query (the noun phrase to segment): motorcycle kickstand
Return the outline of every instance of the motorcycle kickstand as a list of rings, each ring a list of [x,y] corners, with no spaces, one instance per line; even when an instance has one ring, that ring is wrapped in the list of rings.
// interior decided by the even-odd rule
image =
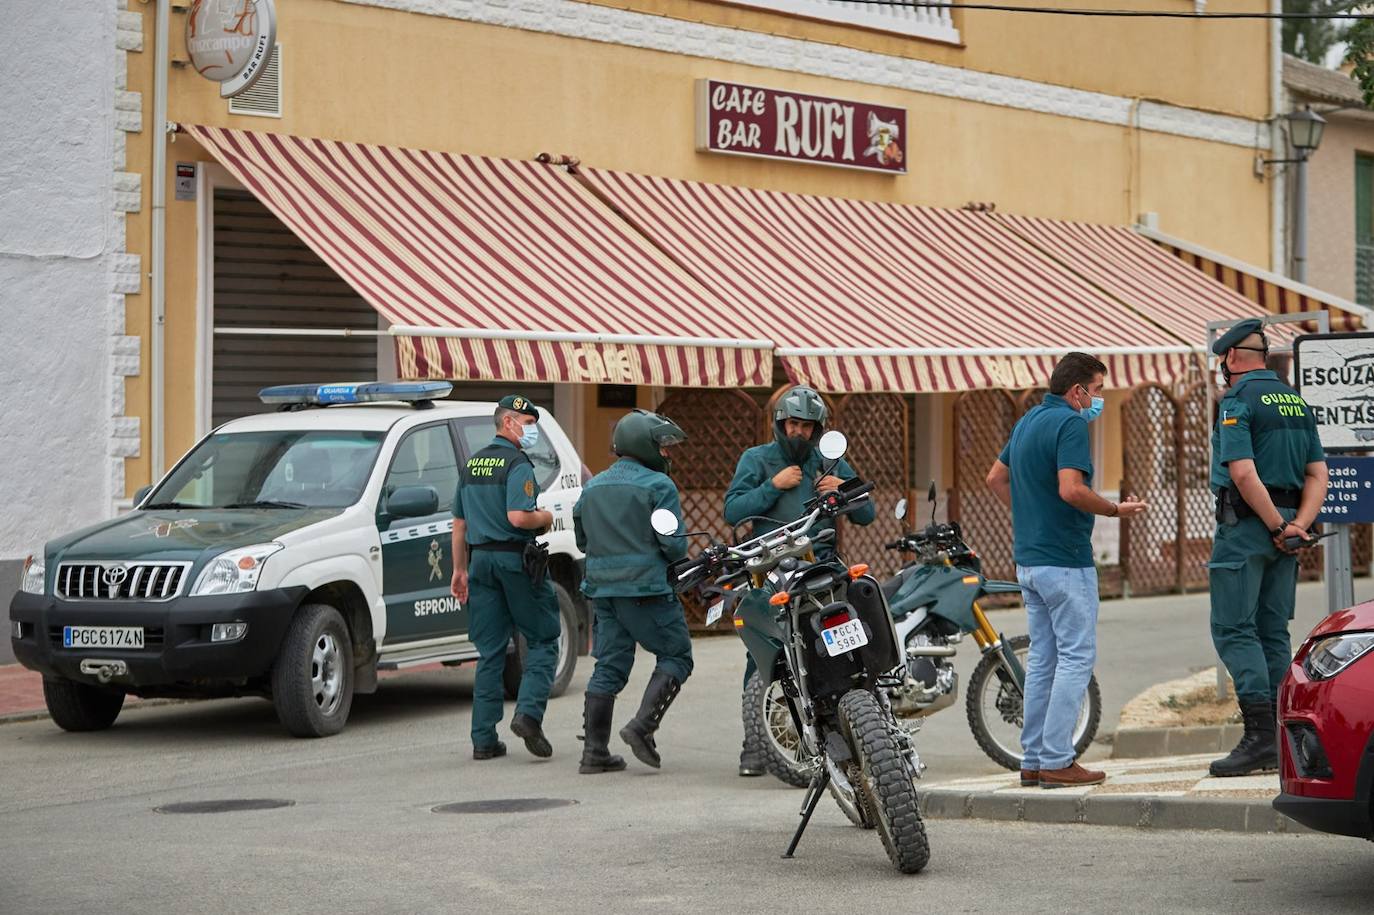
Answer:
[[[822,765],[813,780],[801,812],[801,820],[786,851],[782,856],[783,859],[791,859],[815,809],[830,780],[829,771]]]

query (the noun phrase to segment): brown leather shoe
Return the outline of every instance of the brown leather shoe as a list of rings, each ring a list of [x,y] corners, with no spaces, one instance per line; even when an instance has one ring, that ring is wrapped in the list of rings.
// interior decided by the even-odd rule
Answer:
[[[1054,770],[1041,770],[1039,780],[1040,787],[1044,789],[1089,786],[1103,783],[1107,777],[1104,772],[1085,769],[1076,762],[1069,766]]]
[[[1020,784],[1022,788],[1033,787],[1040,785],[1040,774],[1039,770],[1030,770],[1022,769],[1020,772]]]

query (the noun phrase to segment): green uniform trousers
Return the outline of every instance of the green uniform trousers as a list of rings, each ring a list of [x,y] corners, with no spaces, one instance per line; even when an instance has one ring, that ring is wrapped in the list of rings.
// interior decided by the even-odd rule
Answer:
[[[480,654],[475,680],[471,730],[473,747],[488,748],[497,742],[496,725],[502,720],[504,700],[503,675],[512,627],[525,637],[527,651],[515,711],[541,722],[556,670],[560,621],[557,599],[548,578],[535,587],[523,570],[519,553],[476,550],[469,555],[469,637]]]
[[[627,683],[633,664],[637,644],[654,654],[657,660],[656,668],[684,683],[693,671],[691,642],[682,607],[674,594],[643,597],[600,597],[593,600],[595,623],[592,653],[597,662],[586,686],[586,692],[617,696]]]
[[[1210,626],[1216,652],[1235,682],[1237,696],[1240,702],[1262,702],[1274,699],[1291,662],[1291,646],[1288,623],[1293,618],[1298,559],[1276,549],[1262,521],[1252,515],[1232,525],[1217,526],[1212,555],[1208,564],[1211,605]],[[1279,509],[1285,520],[1291,520],[1297,513],[1292,509]]]

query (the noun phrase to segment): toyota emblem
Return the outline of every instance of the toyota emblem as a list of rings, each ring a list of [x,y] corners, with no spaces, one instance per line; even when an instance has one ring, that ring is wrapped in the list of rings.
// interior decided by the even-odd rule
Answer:
[[[104,568],[102,574],[102,580],[107,587],[112,591],[122,584],[127,576],[127,568],[122,566],[109,566]]]

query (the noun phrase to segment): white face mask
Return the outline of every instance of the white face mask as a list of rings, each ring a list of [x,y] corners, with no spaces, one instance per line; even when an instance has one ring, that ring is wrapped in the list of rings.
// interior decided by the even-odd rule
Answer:
[[[520,448],[527,450],[535,446],[539,440],[539,431],[535,422],[527,425],[523,426],[519,441]]]

